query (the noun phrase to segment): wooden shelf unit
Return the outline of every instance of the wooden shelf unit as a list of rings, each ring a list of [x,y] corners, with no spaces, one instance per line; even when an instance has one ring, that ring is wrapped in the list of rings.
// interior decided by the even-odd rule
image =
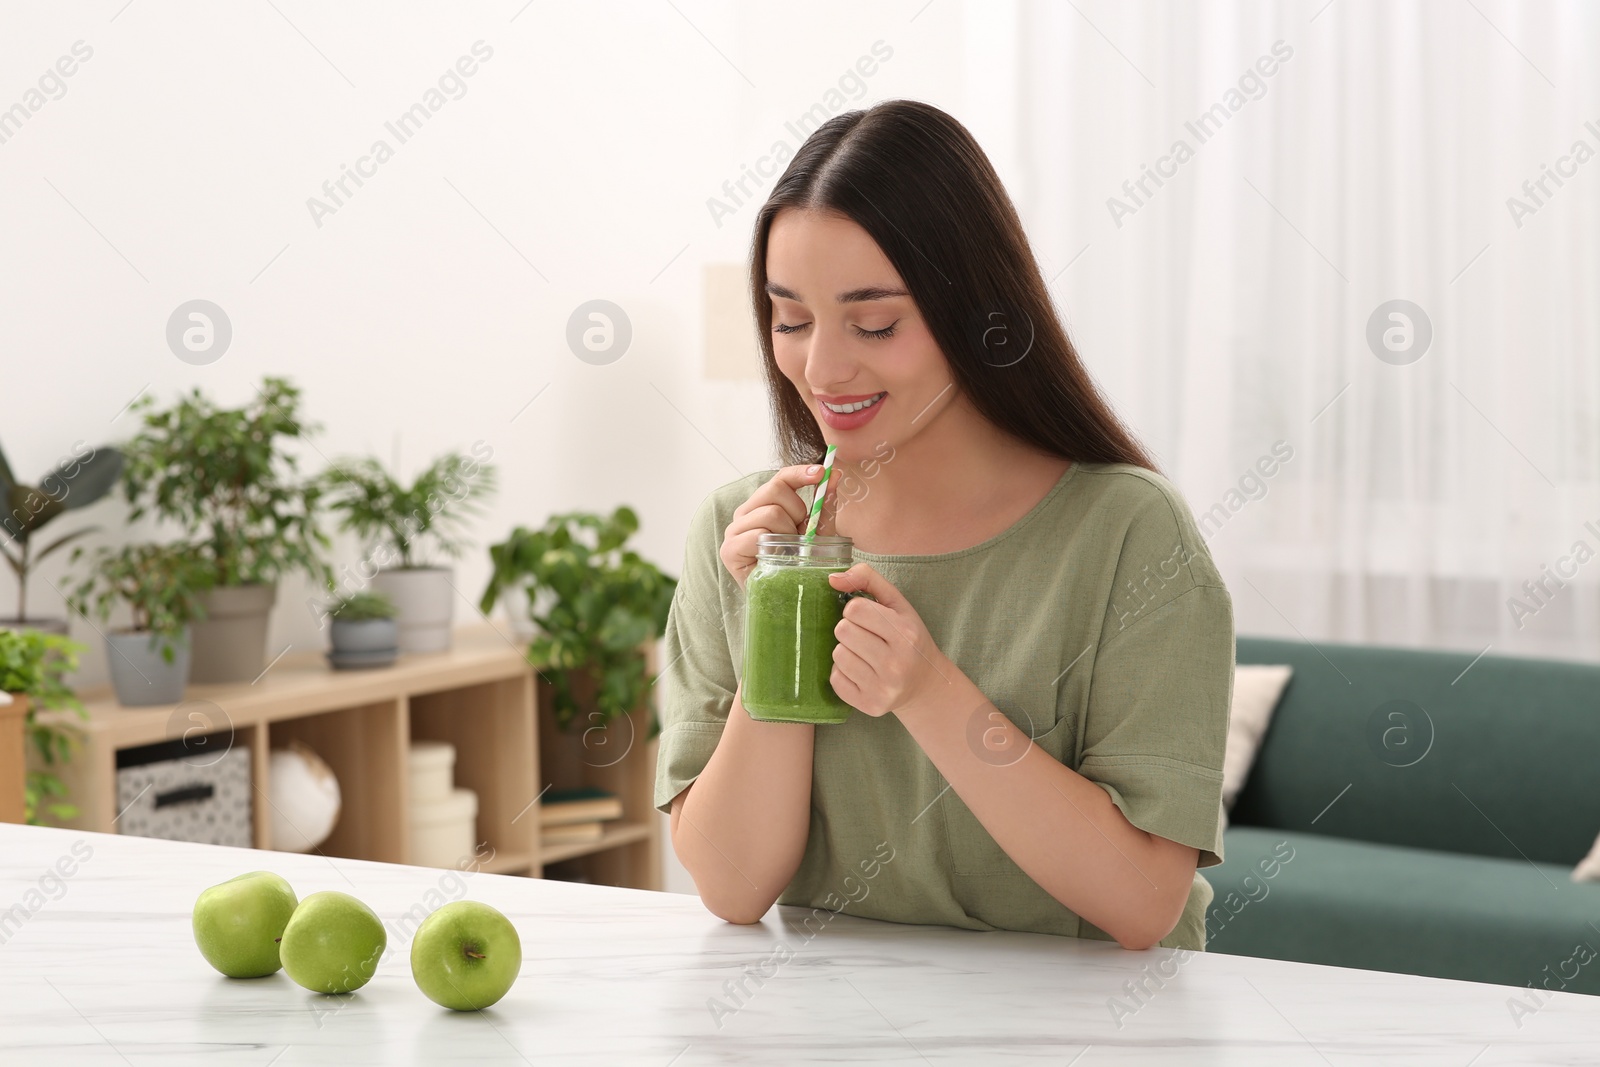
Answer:
[[[82,694],[90,719],[55,715],[81,730],[84,742],[72,762],[59,770],[80,813],[67,827],[116,833],[116,755],[120,749],[231,731],[232,745],[249,745],[252,767],[252,823],[255,848],[272,848],[270,809],[265,789],[269,751],[299,739],[330,764],[339,781],[343,806],[332,835],[315,850],[330,856],[409,864],[409,749],[412,741],[447,741],[456,747],[455,785],[477,793],[476,839],[481,870],[543,877],[550,863],[597,883],[658,890],[661,886],[659,817],[652,804],[657,745],[646,741],[650,713],[644,707],[587,739],[593,743],[630,738],[622,755],[570,757],[578,748],[553,731],[548,687],[524,658],[525,646],[486,624],[458,629],[450,652],[401,656],[392,668],[335,672],[320,652],[286,654],[252,684],[190,685],[181,704],[123,708],[106,689]],[[540,845],[537,797],[553,781],[601,786],[623,798],[623,814],[598,841]],[[655,666],[654,642],[643,647],[650,670]]]

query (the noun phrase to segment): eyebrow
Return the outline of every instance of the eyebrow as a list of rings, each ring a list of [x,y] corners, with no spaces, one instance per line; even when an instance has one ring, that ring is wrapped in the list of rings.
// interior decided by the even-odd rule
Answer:
[[[838,304],[863,302],[909,296],[908,292],[903,289],[875,286],[868,286],[839,293],[836,298]],[[765,287],[767,293],[772,296],[802,302],[798,294],[782,285],[769,281]]]

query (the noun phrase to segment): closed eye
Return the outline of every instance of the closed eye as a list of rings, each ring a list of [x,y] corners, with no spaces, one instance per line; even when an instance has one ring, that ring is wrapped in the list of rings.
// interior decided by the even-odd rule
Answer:
[[[865,330],[858,326],[853,327],[858,337],[883,340],[891,337],[895,334],[898,321],[878,330]],[[772,328],[774,333],[784,335],[796,333],[811,325],[810,323],[791,324],[775,323]]]

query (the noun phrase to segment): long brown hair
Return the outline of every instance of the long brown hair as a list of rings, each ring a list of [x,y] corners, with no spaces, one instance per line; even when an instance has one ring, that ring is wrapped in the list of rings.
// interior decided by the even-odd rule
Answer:
[[[833,116],[804,141],[757,216],[751,254],[751,294],[783,463],[818,462],[826,447],[817,419],[775,362],[765,257],[774,216],[785,207],[829,212],[852,219],[872,237],[901,277],[950,366],[956,384],[990,423],[1047,453],[1075,461],[1128,463],[1154,471],[1157,467],[1096,387],[1057,317],[1015,209],[984,152],[966,128],[940,109],[917,101],[895,100]]]

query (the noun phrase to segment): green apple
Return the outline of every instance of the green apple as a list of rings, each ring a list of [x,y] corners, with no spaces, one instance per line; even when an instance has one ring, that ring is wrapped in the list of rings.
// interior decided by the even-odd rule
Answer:
[[[298,905],[283,932],[280,951],[285,972],[298,984],[317,993],[348,993],[363,987],[372,977],[387,946],[387,935],[382,922],[367,904],[350,895],[335,890],[311,894]]]
[[[457,901],[442,906],[428,916],[417,930],[410,953],[413,977],[423,993],[438,1004],[457,1011],[479,1010],[497,1002],[507,993],[519,975],[522,958],[520,939],[514,925],[497,909],[476,901]]]
[[[225,976],[240,978],[262,977],[273,974],[282,967],[278,942],[297,907],[297,897],[286,879],[270,871],[257,871],[240,875],[201,892],[192,911],[192,926],[196,943],[205,960]]]

